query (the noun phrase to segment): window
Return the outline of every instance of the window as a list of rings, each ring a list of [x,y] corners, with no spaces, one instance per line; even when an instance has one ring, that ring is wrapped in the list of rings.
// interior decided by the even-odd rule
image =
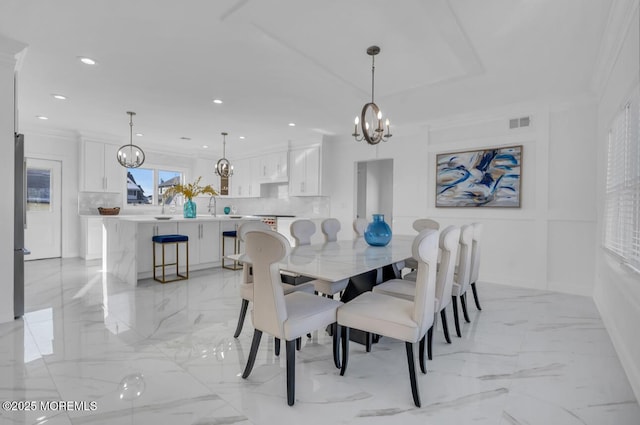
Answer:
[[[27,211],[49,211],[51,202],[50,198],[51,186],[51,170],[49,169],[27,168]]]
[[[640,272],[640,110],[639,106],[640,98],[637,89],[631,99],[623,109],[614,119],[609,133],[608,148],[608,158],[606,180],[604,222],[604,246],[620,257],[623,261]]]
[[[183,172],[145,168],[128,168],[127,175],[127,204],[138,204],[159,205],[164,194],[168,188],[183,181]],[[165,199],[165,204],[171,203],[172,199]]]

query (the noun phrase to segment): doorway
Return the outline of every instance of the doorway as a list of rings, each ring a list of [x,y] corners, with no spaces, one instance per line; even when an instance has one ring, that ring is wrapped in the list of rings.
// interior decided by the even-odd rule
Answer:
[[[393,210],[393,159],[382,159],[380,160],[361,161],[356,163],[356,218],[364,218],[368,221],[372,221],[372,214],[383,214],[386,222],[391,226],[393,218],[392,214]]]
[[[26,214],[25,245],[32,253],[24,260],[32,260],[61,257],[61,161],[26,158]]]

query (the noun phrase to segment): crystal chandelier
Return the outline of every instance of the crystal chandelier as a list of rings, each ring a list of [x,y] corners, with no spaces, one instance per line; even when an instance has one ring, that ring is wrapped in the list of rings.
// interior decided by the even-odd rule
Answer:
[[[129,168],[138,168],[144,163],[145,159],[145,155],[142,149],[132,143],[133,130],[133,117],[137,113],[128,111],[127,113],[130,117],[130,143],[119,148],[117,155],[117,159],[120,164],[124,167]]]
[[[216,174],[222,177],[228,177],[233,175],[233,167],[230,163],[226,158],[226,137],[228,133],[222,131],[223,139],[223,153],[222,158],[218,160],[215,169]]]
[[[372,58],[372,93],[371,102],[364,105],[360,117],[356,116],[353,136],[357,142],[365,140],[372,145],[378,144],[381,141],[387,141],[392,135],[389,130],[391,125],[387,118],[383,128],[382,114],[379,108],[374,101],[374,87],[375,65],[375,57],[380,51],[379,46],[371,46],[366,51]],[[358,133],[361,129],[362,134]],[[386,126],[386,135],[384,128]]]

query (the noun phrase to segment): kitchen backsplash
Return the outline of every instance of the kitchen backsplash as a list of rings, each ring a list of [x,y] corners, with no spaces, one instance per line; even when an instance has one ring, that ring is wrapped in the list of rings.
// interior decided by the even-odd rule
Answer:
[[[235,207],[235,214],[242,215],[260,214],[293,215],[312,218],[329,216],[330,210],[330,198],[322,196],[300,197],[289,197],[287,192],[283,190],[282,186],[286,189],[286,185],[268,185],[272,186],[262,193],[263,197],[257,198],[240,198],[216,197],[216,213],[223,216],[225,206]],[[123,207],[122,197],[121,193],[85,192],[78,192],[78,215],[99,215],[97,207],[121,207],[120,215],[134,215],[161,214],[161,206],[133,205]],[[209,196],[195,198],[198,214],[208,214]],[[166,206],[164,214],[180,214],[183,206]]]
[[[90,192],[78,192],[78,215],[99,215],[97,208],[100,207],[105,207],[109,208],[118,207],[122,208],[123,204],[122,199],[122,194],[118,193]]]

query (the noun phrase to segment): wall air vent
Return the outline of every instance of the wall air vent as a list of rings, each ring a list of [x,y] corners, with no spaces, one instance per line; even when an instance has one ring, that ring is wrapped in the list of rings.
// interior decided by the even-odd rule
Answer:
[[[509,119],[509,129],[514,129],[522,127],[529,127],[531,122],[530,118],[531,117],[527,116],[525,117],[515,118]]]

